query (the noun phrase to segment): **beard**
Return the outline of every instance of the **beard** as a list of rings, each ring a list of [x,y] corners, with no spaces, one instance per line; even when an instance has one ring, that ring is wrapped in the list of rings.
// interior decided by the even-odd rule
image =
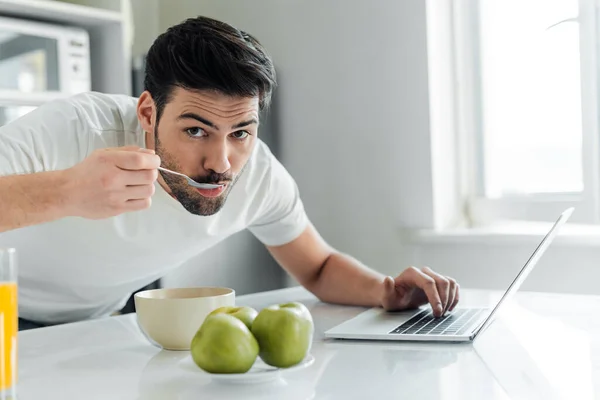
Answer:
[[[247,164],[246,163],[239,174],[226,173],[220,174],[213,171],[205,176],[190,176],[190,178],[199,183],[221,183],[226,182],[227,186],[223,193],[218,197],[210,198],[202,196],[196,189],[190,186],[185,178],[160,171],[159,172],[169,188],[173,197],[189,212],[195,215],[204,216],[214,215],[221,210],[225,203],[229,194],[244,170]],[[175,157],[162,147],[158,137],[157,129],[155,128],[154,136],[155,142],[155,152],[161,159],[161,165],[166,168],[176,172],[181,172],[181,168],[177,162]]]

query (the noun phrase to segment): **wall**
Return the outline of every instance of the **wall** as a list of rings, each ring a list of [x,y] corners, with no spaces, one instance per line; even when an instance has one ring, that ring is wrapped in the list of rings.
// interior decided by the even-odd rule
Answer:
[[[525,264],[541,240],[541,236],[526,238],[500,238],[481,240],[473,239],[469,241],[436,240],[406,246],[411,257],[408,261],[417,265],[427,265],[439,268],[457,278],[463,287],[473,287],[489,289],[506,289],[518,272]],[[598,244],[588,244],[584,238],[580,243],[564,243],[559,235],[546,252],[522,286],[522,290],[600,295],[597,282],[600,251]]]
[[[159,16],[158,10],[159,4],[159,0],[130,0],[132,18],[134,29],[132,48],[132,57],[143,55],[147,51],[156,37],[160,33]]]
[[[298,182],[309,216],[327,240],[341,250],[348,252],[369,265],[389,273],[398,273],[403,266],[398,229],[400,225],[426,227],[431,225],[431,185],[421,177],[430,175],[426,32],[425,2],[418,0],[380,0],[375,3],[357,0],[289,0],[217,1],[179,0],[176,8],[168,0],[159,3],[161,31],[185,18],[201,14],[223,20],[256,36],[271,53],[279,74],[278,130],[281,160]]]

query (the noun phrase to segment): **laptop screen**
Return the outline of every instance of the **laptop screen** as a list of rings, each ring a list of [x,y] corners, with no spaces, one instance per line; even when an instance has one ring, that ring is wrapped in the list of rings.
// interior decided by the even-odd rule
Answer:
[[[481,332],[491,323],[492,319],[503,303],[507,302],[519,288],[533,269],[552,241],[558,232],[559,228],[569,219],[575,208],[569,208],[563,212],[535,250],[524,266],[517,275],[506,291],[487,318],[483,322],[475,335],[477,335]]]

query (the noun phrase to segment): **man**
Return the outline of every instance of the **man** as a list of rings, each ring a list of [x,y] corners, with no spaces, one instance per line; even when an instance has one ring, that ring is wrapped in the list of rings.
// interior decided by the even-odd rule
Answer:
[[[0,129],[0,247],[15,247],[19,253],[19,295],[21,328],[103,317],[121,308],[132,292],[150,283],[216,243],[243,229],[249,229],[268,249],[281,266],[322,301],[351,305],[380,306],[392,311],[430,303],[436,317],[455,307],[459,299],[459,286],[454,280],[427,269],[408,268],[394,278],[383,276],[327,245],[307,218],[294,180],[258,137],[259,111],[267,107],[276,81],[272,62],[255,38],[228,25],[210,18],[198,17],[174,26],[157,38],[148,53],[144,92],[139,98],[88,92],[48,103]],[[157,170],[159,166],[185,174],[198,182],[222,184],[218,189],[195,189],[184,178]]]

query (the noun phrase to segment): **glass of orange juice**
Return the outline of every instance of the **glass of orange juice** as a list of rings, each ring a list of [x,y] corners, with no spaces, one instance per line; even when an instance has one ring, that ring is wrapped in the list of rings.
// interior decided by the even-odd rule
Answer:
[[[18,324],[17,293],[17,270],[16,251],[12,248],[0,248],[0,400],[11,400],[16,399],[17,367],[17,346]]]

